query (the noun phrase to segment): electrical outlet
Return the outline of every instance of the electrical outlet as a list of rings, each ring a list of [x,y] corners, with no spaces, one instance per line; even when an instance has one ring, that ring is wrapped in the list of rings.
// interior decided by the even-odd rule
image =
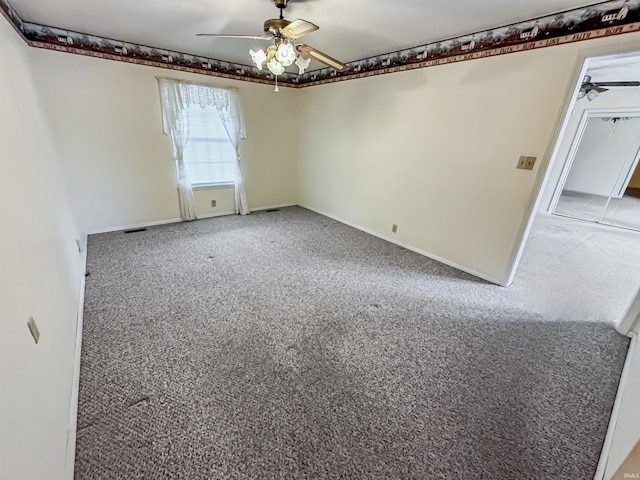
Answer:
[[[211,200],[211,207],[213,208],[217,206],[217,201],[215,200]]]
[[[393,224],[392,227],[391,231],[393,232],[391,233],[396,233],[398,228],[399,227],[395,224]]]
[[[32,316],[29,316],[27,324],[31,334],[36,344],[38,344],[39,340],[40,334],[34,319]]]

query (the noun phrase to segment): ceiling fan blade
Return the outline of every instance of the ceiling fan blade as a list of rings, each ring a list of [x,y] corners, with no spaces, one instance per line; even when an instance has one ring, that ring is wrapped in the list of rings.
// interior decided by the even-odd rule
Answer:
[[[640,81],[622,81],[618,82],[594,82],[595,85],[600,86],[620,87],[627,86],[633,86],[635,87],[640,86]]]
[[[608,88],[604,88],[598,85],[595,85],[591,87],[590,90],[594,90],[598,92],[599,93],[605,92],[609,90]]]
[[[342,70],[346,68],[345,64],[322,52],[314,48],[304,44],[296,45],[297,50],[311,57],[316,59],[325,64],[337,70]]]
[[[220,34],[215,34],[199,33],[195,36],[206,36],[224,38],[236,38],[245,39],[266,40],[270,40],[275,37],[272,35],[242,35]]]
[[[302,19],[296,19],[282,29],[282,33],[286,36],[292,39],[297,39],[308,33],[312,32],[319,29],[317,25]]]

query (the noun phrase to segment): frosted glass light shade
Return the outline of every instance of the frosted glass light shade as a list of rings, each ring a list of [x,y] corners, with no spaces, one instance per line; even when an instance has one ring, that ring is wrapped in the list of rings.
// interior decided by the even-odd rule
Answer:
[[[267,67],[271,73],[277,76],[282,74],[285,70],[285,68],[282,64],[278,62],[276,58],[272,58],[267,64]]]
[[[252,60],[256,65],[259,70],[262,70],[263,65],[267,58],[266,53],[261,49],[257,51],[250,50],[250,53]]]
[[[587,92],[586,96],[589,101],[591,101],[598,97],[599,96],[599,92],[597,90],[593,89]]]
[[[296,59],[296,55],[295,51],[293,47],[290,43],[283,43],[278,46],[276,53],[276,59],[282,66],[286,67],[291,65]]]
[[[295,63],[298,67],[300,75],[305,74],[304,73],[306,69],[309,65],[311,60],[310,58],[306,58],[306,59],[300,55],[296,60]]]

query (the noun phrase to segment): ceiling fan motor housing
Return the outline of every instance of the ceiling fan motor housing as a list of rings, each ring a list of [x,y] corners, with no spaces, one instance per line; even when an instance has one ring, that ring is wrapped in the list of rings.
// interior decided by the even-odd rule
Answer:
[[[280,36],[282,29],[291,23],[290,21],[282,19],[270,19],[264,22],[264,33],[270,33],[276,36]]]

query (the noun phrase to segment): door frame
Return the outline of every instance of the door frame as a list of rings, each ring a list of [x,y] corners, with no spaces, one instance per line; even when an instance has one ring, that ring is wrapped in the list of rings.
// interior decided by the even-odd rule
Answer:
[[[605,109],[586,109],[583,113],[568,154],[563,165],[559,179],[554,189],[553,195],[547,210],[547,214],[553,214],[561,195],[583,138],[589,121],[594,118],[619,117],[640,117],[640,108],[636,107],[623,107],[625,108]],[[624,177],[628,184],[631,174],[637,162],[637,153],[640,146],[640,138],[634,143],[629,156],[625,161],[625,166],[629,164],[629,159],[633,153],[632,168]],[[613,191],[616,192],[626,185],[620,185],[620,177],[616,182]]]

